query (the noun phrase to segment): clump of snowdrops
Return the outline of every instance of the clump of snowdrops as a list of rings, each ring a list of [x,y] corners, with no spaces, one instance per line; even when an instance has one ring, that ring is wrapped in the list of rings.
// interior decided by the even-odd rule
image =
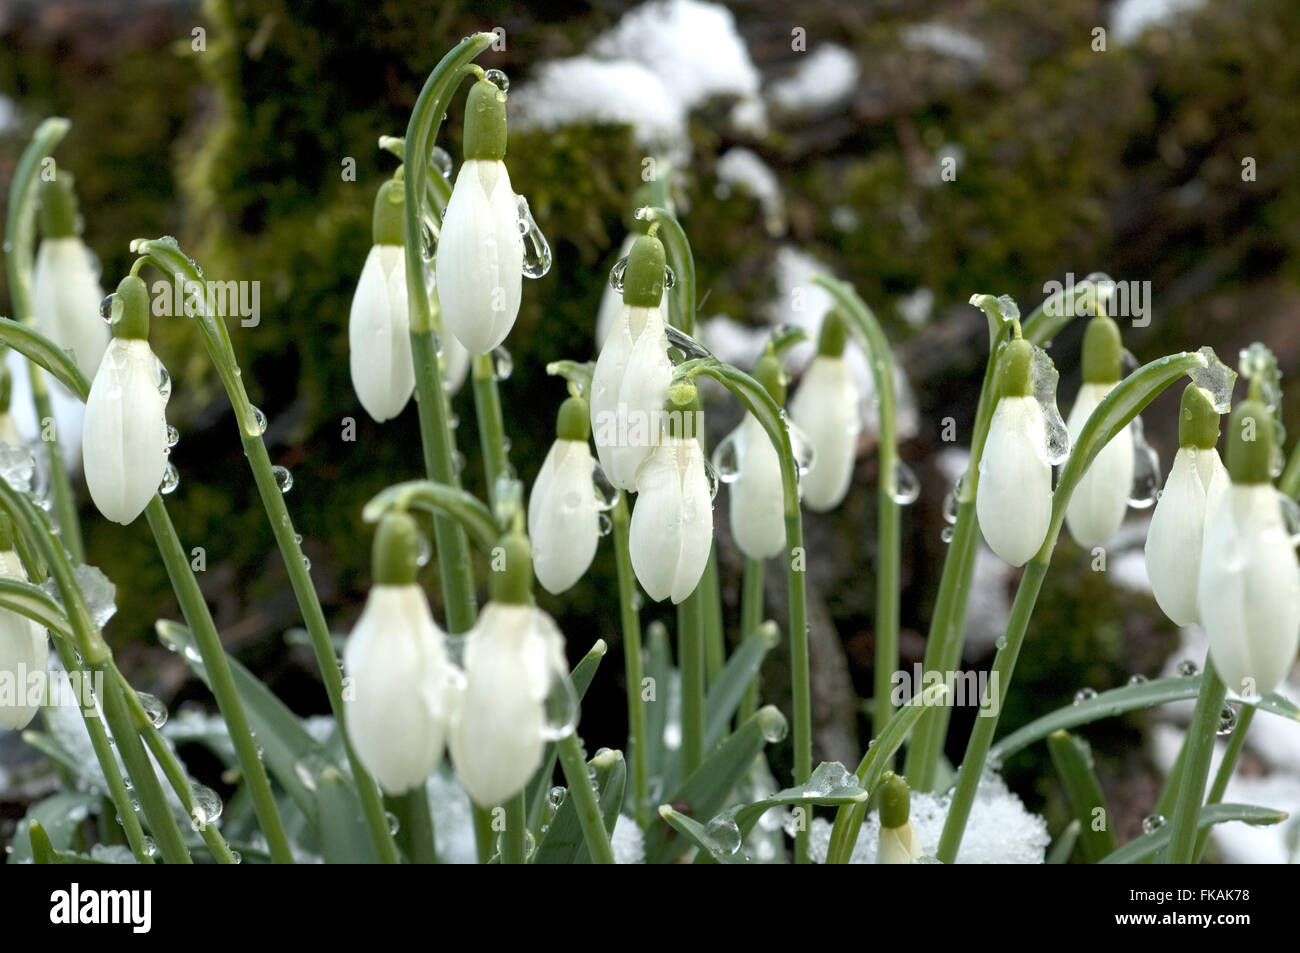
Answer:
[[[285,498],[293,478],[267,456],[264,415],[249,402],[219,300],[173,238],[135,241],[136,264],[104,301],[81,236],[72,183],[48,157],[69,126],[57,118],[43,123],[16,170],[6,244],[13,318],[0,321],[0,341],[25,357],[38,421],[50,419],[52,388],[86,401],[82,451],[87,492],[102,516],[125,525],[145,517],[185,618],[156,628],[210,689],[220,717],[201,733],[239,780],[231,808],[191,778],[162,727],[166,711],[122,677],[105,634],[113,590],[83,556],[71,483],[55,431],[26,448],[4,405],[0,425],[0,675],[36,687],[0,702],[0,725],[17,730],[35,723],[47,671],[83,676],[84,763],[65,732],[30,730],[27,737],[77,781],[73,790],[34,805],[15,838],[15,855],[40,862],[437,861],[439,846],[470,837],[481,862],[849,861],[870,818],[877,862],[957,861],[980,783],[1006,756],[1046,738],[1077,817],[1052,848],[1053,859],[1194,861],[1210,825],[1232,819],[1273,824],[1283,816],[1265,807],[1219,803],[1253,712],[1300,720],[1297,707],[1274,693],[1298,652],[1300,597],[1293,500],[1300,488],[1300,456],[1284,467],[1277,364],[1260,344],[1242,354],[1247,399],[1230,408],[1235,375],[1204,347],[1129,367],[1102,275],[1051,297],[1023,321],[1010,298],[974,295],[989,324],[989,356],[964,475],[946,503],[953,523],[924,660],[925,683],[896,705],[890,683],[898,664],[900,514],[918,491],[895,441],[893,356],[874,315],[847,282],[818,278],[834,301],[791,398],[786,353],[804,332],[777,328],[754,367],[739,370],[696,342],[694,261],[666,182],[655,181],[601,305],[608,320],[596,358],[555,363],[554,443],[527,490],[510,463],[506,428],[539,419],[501,400],[508,341],[526,284],[550,268],[550,248],[509,176],[505,75],[473,65],[494,34],[475,34],[452,49],[428,78],[404,136],[380,140],[401,162],[375,195],[372,248],[361,267],[349,319],[350,368],[357,401],[379,423],[417,401],[425,474],[384,490],[358,515],[372,530],[373,577],[367,602],[338,659]],[[171,380],[150,345],[150,269],[195,289],[185,308],[227,393],[256,486],[297,598],[334,717],[311,730],[225,652],[164,498],[179,482],[167,454],[178,437],[165,418]],[[1204,625],[1211,649],[1200,672],[1118,688],[1045,715],[994,745],[1000,711],[1062,526],[1084,547],[1106,546],[1130,506],[1154,506],[1146,559],[1157,602],[1175,623]],[[860,570],[877,595],[873,737],[856,769],[814,762],[805,581],[804,511],[830,512],[851,492],[864,397],[844,355],[864,351],[874,380],[880,463],[877,564]],[[1197,701],[1181,757],[1140,838],[1118,847],[1086,747],[1070,730],[1097,719],[1186,697]],[[579,700],[603,670],[601,641],[570,671],[565,635],[533,599],[536,584],[557,595],[580,583],[604,537],[614,547],[630,729],[625,750],[584,750]],[[944,762],[952,669],[957,667],[978,539],[1023,573],[979,717],[955,774]],[[1165,486],[1137,414],[1162,391],[1184,379],[1177,455]],[[723,618],[712,509],[720,481],[745,565],[739,619]],[[461,485],[448,398],[469,379],[488,483],[475,492]],[[1063,422],[1047,342],[1076,314],[1086,318],[1081,389]],[[743,406],[742,422],[709,454],[700,397],[704,383]],[[790,652],[791,716],[761,702],[758,669],[771,651]],[[468,79],[459,167],[436,145],[441,119]],[[792,733],[791,787],[777,789],[764,751]],[[789,588],[786,618],[765,617],[764,575],[781,572]],[[676,630],[640,625],[641,594],[676,606]],[[927,844],[911,817],[914,792],[939,805],[943,820]],[[418,579],[432,554],[447,616],[440,626]],[[1234,739],[1212,782],[1210,752],[1227,719]],[[95,814],[98,842],[89,856],[74,832]],[[483,604],[471,551],[489,566]],[[464,795],[472,806],[461,814],[439,808]],[[1222,415],[1228,411],[1225,463],[1218,453]],[[43,240],[32,256],[38,206]]]

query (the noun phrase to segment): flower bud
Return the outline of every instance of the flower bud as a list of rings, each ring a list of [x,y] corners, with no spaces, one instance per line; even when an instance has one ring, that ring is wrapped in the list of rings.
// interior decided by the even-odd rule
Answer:
[[[848,492],[856,459],[857,446],[863,423],[860,407],[862,395],[844,355],[848,331],[842,316],[834,309],[823,318],[817,353],[803,374],[800,385],[790,402],[790,417],[808,439],[813,449],[813,460],[799,481],[803,504],[813,511],[823,512],[838,506]]]
[[[876,859],[877,864],[913,864],[923,853],[918,835],[910,820],[910,794],[907,782],[902,778],[889,772],[882,781],[878,793],[880,828]]]
[[[568,589],[582,577],[594,557],[600,536],[598,503],[593,482],[594,461],[588,444],[589,414],[586,401],[579,397],[570,397],[562,404],[557,425],[557,438],[550,448],[532,488],[528,510],[528,524],[534,570],[538,580],[547,591],[558,594]]]
[[[375,243],[368,254],[352,301],[349,318],[349,362],[353,386],[364,409],[378,423],[398,416],[409,400],[414,388],[414,369],[411,351],[402,218],[404,195],[402,181],[393,178],[381,187],[375,201],[373,234]]]

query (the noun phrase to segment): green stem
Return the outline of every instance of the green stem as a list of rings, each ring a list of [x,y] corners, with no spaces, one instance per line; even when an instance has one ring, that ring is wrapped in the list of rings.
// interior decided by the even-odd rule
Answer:
[[[1206,799],[1207,806],[1221,802],[1244,745],[1249,728],[1256,710],[1253,706],[1243,706],[1240,712],[1238,722],[1229,740],[1222,760]],[[1209,837],[1209,829],[1204,829],[1198,836],[1194,854],[1195,862],[1199,862],[1207,845]]]
[[[429,865],[438,863],[435,834],[427,790],[424,785],[420,785],[405,794],[385,797],[388,807],[400,822],[398,837],[411,864]]]
[[[688,777],[703,763],[705,722],[704,703],[706,684],[705,653],[698,585],[696,590],[677,607],[679,643],[679,666],[681,682],[682,777]]]
[[[525,799],[522,791],[503,804],[505,815],[505,828],[501,835],[501,862],[507,864],[523,864],[527,862],[527,839],[528,835],[526,815]]]
[[[648,744],[646,712],[642,694],[644,671],[641,626],[636,604],[636,583],[629,548],[630,517],[624,493],[620,492],[611,516],[617,574],[624,657],[629,733],[629,749],[633,779],[633,815],[639,827],[646,830],[652,819],[648,788],[647,761]]]
[[[472,359],[472,386],[487,488],[487,499],[495,499],[498,478],[509,471],[509,466],[501,403],[492,354],[476,355]]]
[[[709,556],[698,590],[706,665],[706,684],[711,686],[724,667],[726,659],[726,649],[721,607],[720,586],[716,554],[716,542],[711,547]]]
[[[740,638],[744,639],[754,632],[763,621],[766,560],[746,558],[744,564],[741,593]],[[757,674],[747,686],[737,711],[736,724],[741,724],[757,711],[759,696],[759,678]]]
[[[161,497],[156,494],[144,511],[168,575],[187,623],[194,634],[219,710],[226,725],[260,825],[267,840],[271,857],[278,863],[293,863],[293,855],[264,765],[258,754],[246,713],[237,691],[224,648],[207,604]]]
[[[1169,842],[1165,852],[1165,862],[1172,864],[1191,864],[1194,859],[1201,807],[1221,713],[1226,695],[1226,688],[1211,659],[1207,656],[1200,690],[1187,736],[1186,755],[1176,798]]]
[[[576,811],[592,861],[597,864],[614,864],[614,858],[596,795],[592,785],[587,765],[582,756],[581,743],[575,731],[571,732],[557,742],[558,755],[569,791],[569,797],[573,798]]]

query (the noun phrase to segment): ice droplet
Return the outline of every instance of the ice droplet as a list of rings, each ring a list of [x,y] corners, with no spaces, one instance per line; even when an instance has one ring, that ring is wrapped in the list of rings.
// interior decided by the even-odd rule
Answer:
[[[1134,449],[1134,461],[1133,482],[1129,494],[1129,505],[1138,509],[1147,509],[1156,503],[1162,480],[1158,452],[1145,440],[1143,423],[1140,416],[1136,416],[1131,421],[1130,428]]]
[[[1056,394],[1059,374],[1047,352],[1035,345],[1032,369],[1034,396],[1041,406],[1046,439],[1045,458],[1049,465],[1056,466],[1065,462],[1070,452],[1070,440],[1068,431],[1057,407]]]
[[[277,465],[272,468],[272,472],[279,491],[283,494],[288,493],[292,488],[294,484],[294,479],[292,474],[287,468]]]
[[[10,487],[21,493],[30,492],[36,471],[35,455],[27,448],[0,443],[0,475]]]

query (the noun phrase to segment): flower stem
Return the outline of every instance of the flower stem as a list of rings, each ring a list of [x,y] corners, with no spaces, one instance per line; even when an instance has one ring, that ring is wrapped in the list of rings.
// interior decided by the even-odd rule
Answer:
[[[1172,864],[1191,864],[1194,860],[1200,813],[1220,718],[1226,694],[1226,687],[1219,676],[1211,658],[1207,655],[1199,693],[1187,736],[1186,753],[1175,803],[1169,842],[1165,852],[1165,862]]]
[[[393,813],[401,821],[397,837],[405,849],[409,861],[413,864],[429,865],[438,863],[435,834],[426,786],[422,784],[405,794],[386,797],[386,802]]]
[[[740,640],[744,639],[757,630],[763,619],[766,560],[747,558],[744,563],[741,591]],[[747,687],[737,711],[736,724],[740,724],[757,710],[759,694],[758,683],[760,676],[756,675]]]
[[[624,658],[629,732],[629,749],[633,779],[633,816],[643,831],[652,821],[648,789],[647,762],[648,742],[645,704],[642,698],[642,685],[644,668],[640,620],[636,605],[636,585],[629,548],[630,517],[624,493],[620,491],[611,515],[618,584]]]
[[[614,859],[611,847],[587,765],[583,758],[580,740],[575,732],[571,732],[557,742],[557,749],[562,769],[568,786],[592,861],[597,864],[614,864]]]
[[[528,833],[524,793],[520,792],[502,805],[505,812],[505,827],[501,834],[501,862],[507,864],[523,864],[527,862],[527,841]]]
[[[703,763],[704,727],[704,701],[706,685],[705,653],[698,588],[677,607],[679,646],[678,662],[681,678],[682,777],[688,777]]]
[[[194,634],[219,710],[226,725],[260,825],[267,841],[271,858],[278,863],[293,863],[293,855],[264,765],[259,757],[247,716],[237,691],[227,657],[204,596],[191,569],[173,524],[160,496],[155,495],[146,509],[145,513],[173,588],[187,623]]]
[[[1238,722],[1229,740],[1222,760],[1206,799],[1207,806],[1221,802],[1244,745],[1249,728],[1256,710],[1255,706],[1243,706],[1240,712]],[[1194,861],[1199,863],[1208,842],[1210,830],[1206,828],[1199,833],[1194,854]]]
[[[706,684],[711,685],[723,669],[726,659],[726,648],[722,617],[720,591],[715,542],[711,547],[708,560],[698,588],[705,654]]]
[[[498,478],[509,471],[509,466],[501,403],[492,354],[476,355],[472,359],[472,386],[487,488],[487,499],[493,499]]]

